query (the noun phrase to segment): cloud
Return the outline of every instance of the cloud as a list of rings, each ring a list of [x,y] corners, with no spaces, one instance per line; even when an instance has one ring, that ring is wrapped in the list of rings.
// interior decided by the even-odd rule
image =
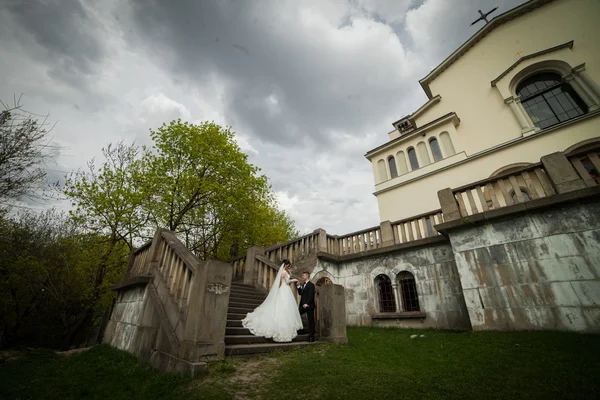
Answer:
[[[106,55],[106,50],[101,39],[102,28],[89,10],[79,0],[50,0],[46,1],[10,2],[3,7],[3,14],[17,23],[17,29],[10,31],[6,29],[3,33],[8,34],[12,32],[12,38],[36,59],[44,61],[48,67],[47,72],[49,77],[75,85],[80,84],[97,71],[100,62]]]
[[[417,81],[479,28],[468,26],[477,16],[478,7],[485,11],[495,5],[491,0],[451,2],[439,0],[257,0],[253,1],[229,0],[108,0],[100,2],[89,0],[5,0],[0,7],[0,62],[5,73],[0,75],[0,96],[4,101],[21,92],[27,109],[42,114],[50,113],[50,123],[58,123],[51,134],[60,150],[49,177],[59,180],[62,173],[85,166],[88,160],[101,157],[101,147],[122,140],[150,145],[149,130],[178,117],[192,122],[211,121],[232,127],[239,145],[270,179],[281,207],[290,213],[302,233],[321,228],[338,235],[379,224],[371,164],[363,158],[366,151],[385,142],[392,122],[418,108],[426,99]],[[506,0],[497,14],[523,1]]]
[[[165,93],[160,92],[157,94],[150,95],[141,102],[138,112],[139,118],[143,124],[153,126],[159,126],[162,122],[179,119],[190,120],[191,114],[188,108],[184,105],[175,101],[164,94]]]

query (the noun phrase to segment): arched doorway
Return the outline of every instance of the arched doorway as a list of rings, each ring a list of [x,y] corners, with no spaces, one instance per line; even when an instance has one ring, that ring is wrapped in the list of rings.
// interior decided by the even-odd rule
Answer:
[[[327,277],[321,277],[316,283],[315,285],[318,286],[330,284],[332,284],[332,281]]]

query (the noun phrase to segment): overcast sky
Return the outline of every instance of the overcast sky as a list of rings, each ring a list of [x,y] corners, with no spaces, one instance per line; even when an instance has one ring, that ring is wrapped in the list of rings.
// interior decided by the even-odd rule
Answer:
[[[470,26],[481,11],[499,7],[494,16],[524,2],[518,0],[61,0],[0,0],[0,99],[7,101],[22,93],[22,102],[29,111],[51,115],[53,143],[60,147],[56,165],[48,172],[53,181],[100,155],[102,146],[122,139],[150,145],[148,130],[178,117],[193,122],[209,120],[232,127],[241,147],[269,178],[282,207],[290,213],[302,234],[321,227],[333,234],[342,234],[379,224],[371,165],[364,157],[365,152],[385,142],[394,121],[414,111],[427,100],[417,82],[483,25]]]

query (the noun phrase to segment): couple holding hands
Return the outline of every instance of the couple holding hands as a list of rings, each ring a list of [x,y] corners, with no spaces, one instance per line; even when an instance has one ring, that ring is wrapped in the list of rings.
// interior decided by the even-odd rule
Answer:
[[[254,335],[272,339],[276,342],[291,342],[302,328],[301,314],[306,313],[309,327],[309,342],[313,342],[315,334],[315,321],[314,317],[315,305],[315,285],[309,280],[310,274],[305,271],[302,276],[304,282],[300,282],[296,279],[292,279],[290,274],[291,262],[285,258],[281,265],[271,288],[264,302],[242,320],[242,325]],[[296,286],[301,299],[298,307],[292,285]]]

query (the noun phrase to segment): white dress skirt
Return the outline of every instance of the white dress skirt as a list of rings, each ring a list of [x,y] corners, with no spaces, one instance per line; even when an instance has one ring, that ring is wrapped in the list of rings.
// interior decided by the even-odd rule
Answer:
[[[271,338],[276,342],[291,342],[297,335],[297,331],[303,327],[296,299],[289,285],[290,281],[290,275],[281,268],[268,295],[264,302],[242,320],[243,327],[249,330],[253,335],[267,338]]]

